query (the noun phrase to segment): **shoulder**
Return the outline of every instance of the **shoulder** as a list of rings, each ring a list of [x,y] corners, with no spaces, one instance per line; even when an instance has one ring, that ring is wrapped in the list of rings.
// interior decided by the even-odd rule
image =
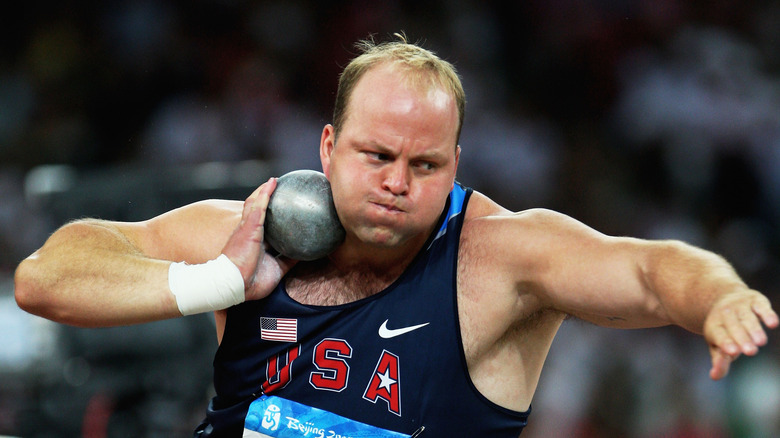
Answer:
[[[538,239],[553,238],[567,232],[586,232],[590,229],[583,224],[567,215],[553,210],[542,208],[536,208],[515,212],[508,210],[483,194],[475,191],[472,196],[468,206],[464,223],[463,240],[469,239],[481,242],[494,248],[500,243],[499,247],[507,246],[516,247],[518,238],[534,240]]]
[[[472,274],[478,271],[488,273],[496,281],[503,283],[505,287],[518,291],[540,283],[540,279],[549,271],[551,266],[560,264],[573,250],[588,247],[600,247],[606,237],[569,216],[549,209],[537,208],[514,212],[502,207],[484,195],[475,193],[472,197],[474,202],[469,204],[461,235],[460,246],[460,257],[461,269]]]
[[[477,315],[487,309],[493,316],[483,318],[499,323],[495,326],[506,330],[520,321],[547,321],[546,311],[552,309],[539,292],[539,275],[552,260],[542,241],[549,234],[550,224],[564,224],[569,220],[566,215],[547,209],[533,209],[516,212],[508,210],[481,193],[474,192],[469,202],[461,234],[458,263],[458,289],[465,310]],[[550,312],[550,321],[559,322],[564,315],[558,312]],[[469,303],[482,303],[478,306],[470,306]]]
[[[488,281],[492,284],[501,283],[501,288],[515,290],[518,280],[522,281],[519,276],[530,271],[526,265],[535,259],[533,255],[535,245],[528,244],[540,234],[539,224],[545,221],[545,216],[556,215],[552,210],[530,210],[519,212],[511,212],[483,194],[475,191],[469,202],[461,233],[459,251],[459,271],[465,274],[464,278],[481,278],[481,283]]]
[[[487,196],[475,190],[470,198],[466,214],[466,221],[481,220],[497,220],[513,222],[529,222],[538,221],[542,222],[557,221],[567,221],[572,219],[569,216],[553,210],[544,208],[534,208],[515,212],[508,209],[499,204]]]

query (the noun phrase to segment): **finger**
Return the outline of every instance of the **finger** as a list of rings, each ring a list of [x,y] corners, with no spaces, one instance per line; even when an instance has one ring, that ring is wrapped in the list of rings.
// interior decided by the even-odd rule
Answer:
[[[742,308],[737,310],[727,309],[723,312],[725,327],[732,340],[738,344],[742,353],[752,356],[758,352],[758,346],[762,345],[753,338],[754,333],[761,342],[761,335],[764,335],[763,331],[757,318],[749,309]]]
[[[716,380],[721,379],[727,375],[729,371],[731,363],[735,358],[725,353],[716,347],[711,347],[712,365],[710,372],[711,379]]]
[[[276,187],[277,178],[270,178],[262,187],[256,202],[256,207],[260,209],[261,213],[260,222],[264,224],[267,208],[270,201],[271,196]]]
[[[268,182],[267,180],[266,182],[257,187],[247,199],[246,198],[247,201],[256,199],[260,192]]]
[[[261,185],[245,200],[244,204],[243,217],[247,217],[259,209],[262,213],[261,221],[264,221],[265,209],[267,207],[270,197],[276,186],[276,179],[272,177],[265,183]]]
[[[712,348],[720,349],[724,353],[733,356],[740,354],[740,348],[730,335],[724,324],[726,321],[718,323],[712,323],[709,328],[708,333],[706,337]]]
[[[233,236],[240,239],[250,239],[251,241],[261,243],[263,239],[266,210],[271,194],[275,187],[275,179],[271,178],[265,183],[256,189],[246,200],[243,206],[242,217],[238,227]]]
[[[751,308],[742,310],[740,317],[740,320],[755,346],[758,347],[766,345],[768,338],[766,333],[761,323],[761,316]]]
[[[777,314],[772,308],[770,301],[766,297],[762,297],[754,301],[752,308],[753,312],[760,317],[761,321],[769,328],[777,328],[780,323],[780,319]]]

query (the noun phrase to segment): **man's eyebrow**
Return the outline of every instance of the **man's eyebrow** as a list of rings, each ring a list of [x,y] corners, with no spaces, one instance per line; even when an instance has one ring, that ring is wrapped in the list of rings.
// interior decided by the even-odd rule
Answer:
[[[395,149],[382,143],[377,142],[374,140],[369,140],[365,141],[355,141],[353,145],[357,149],[367,147],[382,153],[393,154],[397,153]],[[428,160],[437,161],[447,158],[439,150],[429,149],[411,157],[416,160]]]
[[[373,140],[368,140],[366,141],[356,141],[352,142],[353,149],[370,149],[377,152],[389,154],[394,154],[397,152],[392,148],[384,144],[377,142]]]
[[[356,144],[359,147],[368,147],[385,151],[391,151],[394,149],[382,143],[377,142],[374,140],[368,140],[366,141],[357,141]]]
[[[445,160],[449,158],[449,154],[444,153],[438,149],[429,149],[421,152],[413,157],[414,159],[419,160],[423,160],[440,161]]]

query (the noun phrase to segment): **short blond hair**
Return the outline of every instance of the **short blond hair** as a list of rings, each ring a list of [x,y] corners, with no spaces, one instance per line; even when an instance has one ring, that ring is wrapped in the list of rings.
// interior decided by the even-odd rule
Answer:
[[[453,96],[457,105],[459,121],[457,127],[456,146],[459,140],[465,113],[465,93],[460,79],[454,66],[450,63],[440,58],[433,52],[420,46],[419,44],[409,43],[403,33],[396,33],[397,41],[375,43],[373,36],[357,42],[355,46],[361,53],[350,62],[340,74],[334,107],[333,121],[334,131],[337,138],[340,129],[347,120],[349,101],[355,86],[362,76],[374,66],[387,62],[396,64],[406,69],[409,73],[406,78],[415,85],[441,86]]]

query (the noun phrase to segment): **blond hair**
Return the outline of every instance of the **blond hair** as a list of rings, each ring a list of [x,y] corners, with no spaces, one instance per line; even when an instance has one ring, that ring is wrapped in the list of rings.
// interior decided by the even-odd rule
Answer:
[[[377,44],[371,35],[368,39],[359,41],[354,45],[361,53],[350,62],[340,74],[334,108],[333,121],[334,131],[336,136],[348,117],[349,101],[355,86],[362,76],[374,66],[387,62],[393,63],[404,68],[408,73],[405,78],[414,85],[423,86],[441,86],[453,96],[457,106],[459,119],[456,138],[456,146],[459,139],[465,113],[465,94],[462,84],[454,66],[448,62],[440,58],[433,52],[423,48],[417,44],[409,43],[403,33],[396,33],[397,41],[384,42]]]

